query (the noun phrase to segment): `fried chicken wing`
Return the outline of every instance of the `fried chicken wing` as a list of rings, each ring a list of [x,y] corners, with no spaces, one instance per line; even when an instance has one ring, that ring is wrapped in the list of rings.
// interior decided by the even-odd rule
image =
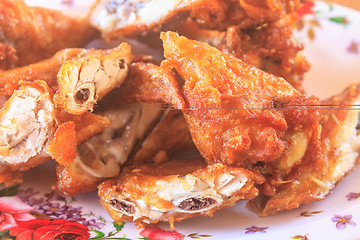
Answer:
[[[161,114],[161,104],[152,104],[138,103],[136,104],[124,104],[116,108],[106,110],[100,114],[108,118],[112,122],[111,126],[107,128],[103,131],[77,147],[76,158],[69,166],[59,165],[56,168],[58,180],[56,186],[61,193],[68,195],[73,195],[84,192],[96,190],[98,184],[108,178],[114,177],[119,174],[121,165],[125,163],[136,146],[148,133]]]
[[[92,110],[95,103],[102,98],[113,89],[119,87],[124,81],[127,75],[129,67],[128,66],[132,60],[131,47],[126,43],[121,43],[118,47],[108,50],[90,50],[85,55],[74,58],[65,62],[61,67],[57,76],[57,81],[59,89],[54,97],[54,101],[57,106],[65,109],[71,114],[77,115],[82,114],[88,110]]]
[[[162,33],[167,64],[173,67],[184,80],[183,93],[187,105],[184,111],[185,117],[188,123],[193,140],[203,157],[210,163],[219,162],[229,164],[236,164],[243,167],[254,166],[260,162],[268,164],[281,170],[285,174],[294,165],[298,164],[319,124],[319,112],[310,107],[318,105],[316,97],[306,97],[295,89],[282,78],[275,77],[247,64],[204,43],[193,41],[172,32]],[[302,146],[302,152],[294,158],[290,151],[291,147],[298,144]]]
[[[205,215],[211,216],[216,210],[232,206],[238,201],[242,199],[252,199],[258,194],[254,184],[252,172],[240,168],[236,168],[217,164],[207,166],[205,161],[201,158],[189,158],[169,161],[158,164],[147,164],[133,165],[125,169],[118,178],[113,179],[106,181],[99,186],[99,194],[102,204],[114,220],[119,221],[133,221],[139,227],[146,223],[169,222],[174,229],[174,221],[180,221],[194,216]]]
[[[319,142],[309,146],[309,149],[304,157],[305,161],[309,161],[309,165],[304,165],[296,169],[287,178],[288,183],[284,184],[277,192],[274,196],[268,197],[261,195],[247,204],[249,208],[261,216],[266,216],[282,210],[288,210],[299,207],[302,204],[307,204],[314,201],[322,200],[330,194],[340,180],[353,169],[355,165],[359,163],[360,143],[360,134],[358,129],[359,117],[359,111],[357,108],[360,102],[360,85],[351,85],[340,94],[330,98],[321,102],[323,106],[329,108],[329,110],[321,110],[321,120],[322,130]]]
[[[277,20],[296,10],[300,7],[300,0],[215,0],[211,1],[204,1],[200,4],[197,5],[192,9],[191,16],[199,26],[207,29],[224,30],[229,27],[235,25],[242,29],[255,28],[265,23]]]
[[[12,172],[20,171],[24,171],[32,167],[50,159],[46,151],[48,144],[54,133],[57,126],[56,113],[52,101],[52,95],[51,91],[47,86],[45,82],[39,81],[31,83],[25,83],[11,96],[0,111],[0,166],[1,175],[8,175]],[[8,179],[2,176],[1,180],[11,181],[11,177]],[[20,175],[16,173],[14,175]]]
[[[98,32],[89,25],[85,19],[74,19],[58,11],[37,7],[29,7],[23,1],[17,0],[0,0],[0,69],[4,70],[37,62],[50,57],[58,51],[65,48],[82,47],[89,41],[97,36]]]
[[[186,19],[190,14],[191,9],[204,0],[161,0],[163,1],[153,0],[140,1],[138,0],[127,1],[109,0],[96,0],[89,15],[89,20],[92,25],[101,31],[103,37],[111,39],[115,39],[121,36],[129,36],[144,35],[149,31],[159,31],[160,28],[167,28],[180,23]]]

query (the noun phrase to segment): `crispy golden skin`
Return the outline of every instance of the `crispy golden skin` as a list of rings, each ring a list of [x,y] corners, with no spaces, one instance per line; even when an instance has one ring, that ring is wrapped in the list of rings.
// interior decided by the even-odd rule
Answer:
[[[350,86],[341,93],[321,102],[324,108],[330,109],[321,111],[321,122],[322,130],[319,140],[310,145],[303,160],[309,164],[299,166],[285,179],[289,181],[279,188],[274,196],[268,197],[261,195],[248,203],[248,207],[259,215],[264,216],[270,215],[282,210],[288,210],[299,207],[299,205],[309,203],[318,200],[322,200],[328,196],[335,187],[337,183],[359,163],[360,145],[360,134],[358,129],[359,117],[359,112],[358,108],[360,101],[360,84]]]
[[[88,42],[99,34],[92,28],[85,20],[75,19],[68,16],[58,11],[37,7],[29,7],[23,1],[17,0],[1,0],[0,3],[0,69],[4,70],[37,62],[50,57],[58,51],[65,48],[82,47]]]
[[[185,81],[183,88],[183,94],[188,107],[184,112],[195,144],[205,159],[211,163],[216,162],[246,166],[260,162],[267,163],[280,167],[284,162],[290,148],[294,143],[293,138],[300,134],[309,141],[319,122],[319,114],[317,110],[307,108],[318,104],[317,99],[313,97],[307,98],[295,89],[283,79],[275,77],[247,64],[208,45],[177,36],[174,32],[167,32],[162,35],[167,63],[174,68]]]
[[[64,62],[73,58],[77,56],[82,53],[86,52],[86,50],[78,48],[74,48],[72,49],[67,49],[61,50],[55,54],[50,58],[40,61],[36,63],[21,67],[19,67],[4,71],[0,71],[0,91],[2,94],[11,96],[14,90],[18,89],[20,86],[19,81],[22,80],[32,82],[40,79],[46,82],[49,87],[55,92],[58,88],[57,79],[57,75],[60,68]]]
[[[187,159],[173,160],[157,164],[140,164],[130,166],[123,171],[118,178],[113,179],[103,182],[99,187],[99,194],[102,204],[115,221],[133,221],[140,228],[143,224],[156,223],[162,221],[170,223],[172,228],[174,228],[174,221],[180,221],[192,217],[202,215],[211,216],[216,210],[232,206],[238,201],[242,199],[252,199],[258,194],[254,184],[252,172],[240,168],[236,168],[217,164],[207,166],[205,161],[201,158],[189,158]]]
[[[85,112],[93,109],[94,104],[114,88],[118,88],[124,81],[128,73],[129,65],[132,60],[131,48],[129,44],[125,43],[121,43],[120,45],[112,49],[106,50],[89,50],[84,54],[67,61],[61,66],[57,75],[57,81],[59,89],[54,96],[54,102],[59,107],[66,109],[70,114],[79,115]]]
[[[191,17],[196,21],[198,25],[206,29],[223,30],[231,26],[236,25],[241,29],[254,28],[268,22],[277,20],[294,11],[300,7],[300,0],[214,0],[212,1],[204,1],[192,9]]]
[[[292,86],[299,90],[303,90],[302,84],[303,74],[309,70],[310,65],[302,55],[303,45],[294,40],[292,34],[292,25],[295,20],[293,16],[287,16],[287,17],[277,21],[271,22],[259,28],[253,29],[241,30],[239,26],[232,26],[227,29],[225,35],[220,44],[216,45],[216,47],[225,53],[231,54],[247,63],[263,70],[276,76],[285,78]]]
[[[106,108],[109,106],[118,106],[125,103],[132,103],[141,101],[150,103],[161,102],[168,104],[175,108],[180,109],[184,107],[185,103],[180,90],[177,77],[174,71],[167,66],[158,66],[152,63],[136,62],[130,65],[129,73],[125,81],[119,89],[115,89],[114,91],[109,93],[109,97],[98,103],[99,108]]]

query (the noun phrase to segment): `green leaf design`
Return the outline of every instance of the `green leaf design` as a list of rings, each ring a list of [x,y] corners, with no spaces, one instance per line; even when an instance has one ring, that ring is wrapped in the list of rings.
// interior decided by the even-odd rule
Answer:
[[[92,239],[104,239],[102,238],[106,235],[102,232],[97,230],[90,230],[96,233],[97,235],[95,237],[89,238]]]
[[[348,19],[345,17],[330,17],[329,20],[336,23],[343,24],[345,25],[349,23]]]
[[[1,191],[0,189],[0,197],[9,196],[15,196],[17,194],[20,184],[16,184],[18,185],[14,185],[10,187],[2,189]]]
[[[115,227],[116,231],[120,232],[123,228],[126,223],[127,222],[115,222],[114,220],[113,225]]]

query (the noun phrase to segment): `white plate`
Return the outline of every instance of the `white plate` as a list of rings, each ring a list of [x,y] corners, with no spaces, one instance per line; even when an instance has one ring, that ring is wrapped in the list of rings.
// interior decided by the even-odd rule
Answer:
[[[175,224],[176,231],[184,235],[186,239],[310,239],[360,239],[360,169],[358,168],[344,179],[327,199],[309,204],[294,210],[279,213],[273,216],[260,218],[245,208],[243,203],[238,203],[234,207],[216,212],[212,218],[206,217],[197,217]],[[313,9],[314,13],[305,15],[304,20],[304,30],[295,33],[297,39],[306,45],[304,53],[312,64],[312,70],[306,75],[305,88],[309,94],[315,94],[323,98],[339,92],[349,83],[360,81],[360,13],[337,5],[332,6],[318,1]],[[45,194],[51,193],[51,187],[55,181],[54,163],[46,163],[31,170],[25,174],[25,181],[20,187],[18,195],[23,197],[24,201],[39,210],[47,209],[47,215],[52,218],[73,219],[97,231],[90,231],[92,237],[97,235],[99,239],[119,238],[134,239],[142,238],[139,234],[141,230],[137,229],[132,223],[126,223],[122,229],[118,226],[117,231],[112,220],[98,202],[98,197],[96,193],[81,194],[73,198],[57,199]],[[88,8],[88,1],[82,0],[54,1],[27,0],[28,3],[63,9],[66,13],[80,14],[85,13]],[[346,227],[341,230],[336,225],[344,216],[348,216],[349,222],[342,224]],[[168,224],[160,224],[161,229],[169,229]],[[352,200],[348,198],[349,193],[354,193]],[[70,3],[65,5],[61,2]]]

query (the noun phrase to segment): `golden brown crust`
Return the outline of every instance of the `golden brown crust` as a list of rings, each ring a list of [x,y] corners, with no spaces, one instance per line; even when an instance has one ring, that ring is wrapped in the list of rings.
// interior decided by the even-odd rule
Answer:
[[[40,79],[46,82],[49,87],[55,92],[58,88],[57,81],[57,75],[60,68],[63,63],[68,60],[84,52],[84,49],[78,49],[69,49],[61,50],[52,57],[33,64],[4,71],[0,71],[0,92],[7,95],[12,95],[13,91],[20,87],[19,81],[22,80],[32,82]]]
[[[261,195],[248,203],[248,207],[259,215],[264,216],[270,215],[283,210],[288,210],[299,207],[302,204],[307,204],[314,201],[322,200],[330,194],[338,182],[354,168],[359,162],[360,144],[359,146],[360,139],[357,127],[359,120],[359,112],[356,108],[360,102],[360,87],[358,83],[350,86],[341,93],[321,102],[323,109],[321,112],[321,121],[322,131],[317,132],[318,138],[310,144],[303,160],[306,164],[302,165],[295,169],[288,178],[289,182],[284,184],[279,188],[274,196],[268,197]]]
[[[80,20],[72,18],[58,11],[37,7],[29,7],[23,1],[15,0],[4,0],[0,2],[0,15],[2,20],[0,24],[0,30],[1,34],[0,41],[0,45],[6,55],[2,55],[0,59],[0,69],[8,69],[33,63],[50,57],[58,51],[65,48],[78,47],[82,47],[92,39],[96,37],[98,33],[84,20]]]
[[[201,4],[197,5],[192,11],[191,16],[197,23],[200,26],[207,29],[224,30],[231,26],[236,25],[242,29],[250,28],[254,28],[268,22],[277,20],[294,11],[300,7],[300,0],[220,0],[216,0],[214,1],[205,1]]]
[[[307,98],[298,92],[282,78],[277,78],[245,63],[240,60],[225,54],[208,45],[177,36],[175,33],[168,32],[162,35],[167,62],[172,66],[185,81],[183,92],[187,106],[184,112],[195,144],[205,159],[211,163],[216,162],[245,166],[259,162],[276,162],[285,153],[289,146],[289,138],[298,131],[306,132],[306,137],[310,138],[319,121],[319,113],[315,110],[309,110],[308,106],[317,106],[317,99],[313,97]]]

